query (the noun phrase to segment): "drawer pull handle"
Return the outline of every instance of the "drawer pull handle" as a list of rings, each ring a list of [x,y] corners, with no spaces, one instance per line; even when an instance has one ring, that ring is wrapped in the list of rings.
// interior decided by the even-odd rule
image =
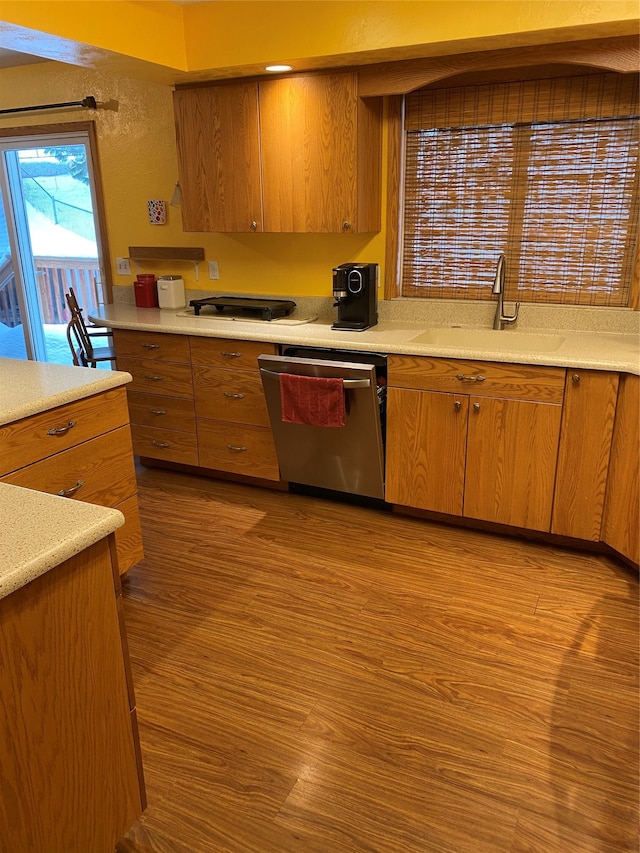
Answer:
[[[59,427],[53,427],[47,431],[47,435],[56,436],[65,434],[76,425],[76,421],[70,420],[66,425]]]
[[[149,381],[161,381],[165,378],[162,375],[144,374],[144,379],[145,379]]]
[[[144,348],[151,349],[159,349],[161,345],[157,344],[147,343],[142,343],[142,347]]]
[[[170,444],[165,442],[161,442],[155,439],[151,441],[152,446],[153,446],[165,449],[170,447]]]
[[[228,449],[229,449],[236,452],[243,452],[249,449],[245,446],[240,446],[229,444],[227,444]]]
[[[461,381],[470,381],[481,382],[485,381],[485,377],[481,375],[472,375],[458,374],[456,378]]]
[[[78,480],[74,486],[68,489],[62,489],[58,492],[58,496],[67,497],[71,497],[76,494],[79,490],[84,484],[84,480]]]
[[[245,395],[241,393],[224,392],[224,396],[228,398],[237,399],[243,399]]]
[[[167,414],[166,410],[158,409],[154,408],[150,408],[149,407],[148,412],[154,415],[165,415]]]
[[[242,353],[241,352],[233,351],[221,351],[221,353],[220,353],[223,357],[232,358],[241,357]]]

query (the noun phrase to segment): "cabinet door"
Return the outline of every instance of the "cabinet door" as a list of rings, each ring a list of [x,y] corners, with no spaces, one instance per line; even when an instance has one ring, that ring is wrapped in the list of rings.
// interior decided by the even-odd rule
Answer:
[[[560,445],[551,531],[557,534],[599,542],[618,386],[618,373],[583,370],[568,370],[563,411]]]
[[[640,446],[640,377],[628,375],[621,378],[617,405],[610,464],[607,485],[603,527],[603,540],[617,551],[636,563],[640,563],[640,524],[639,520],[640,490],[639,480],[640,464],[638,455]]]
[[[196,414],[201,417],[270,427],[270,423],[260,375],[255,371],[234,370],[194,366],[193,370]]]
[[[357,228],[356,196],[357,192],[357,78],[355,74],[338,73],[275,79],[260,83],[260,115],[263,182],[264,222],[265,231],[300,232],[338,232]]]
[[[549,531],[550,525],[562,405],[493,398],[470,397],[464,515],[468,517],[536,530]]]
[[[454,515],[462,514],[467,426],[468,396],[388,388],[387,417],[386,500],[393,503]]]
[[[183,226],[184,231],[221,231],[244,232],[262,230],[262,198],[260,170],[258,109],[258,91],[256,83],[235,83],[216,86],[178,90],[174,94],[174,103]]]

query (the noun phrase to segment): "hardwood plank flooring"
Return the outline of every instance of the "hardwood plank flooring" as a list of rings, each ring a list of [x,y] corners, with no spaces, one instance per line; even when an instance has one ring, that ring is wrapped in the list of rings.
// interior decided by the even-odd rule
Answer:
[[[134,679],[148,799],[148,810],[117,847],[118,853],[574,853],[615,853],[638,850],[638,576],[613,559],[318,499],[160,470],[139,468],[139,492],[146,556],[124,579],[125,612]]]

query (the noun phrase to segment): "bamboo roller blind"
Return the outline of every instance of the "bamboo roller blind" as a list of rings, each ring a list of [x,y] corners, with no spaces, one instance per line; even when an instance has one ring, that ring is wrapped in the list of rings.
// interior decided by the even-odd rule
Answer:
[[[407,96],[402,296],[490,299],[498,255],[506,254],[506,298],[526,301],[619,306],[627,305],[638,229],[639,189],[638,76],[609,73],[440,89],[424,89]]]

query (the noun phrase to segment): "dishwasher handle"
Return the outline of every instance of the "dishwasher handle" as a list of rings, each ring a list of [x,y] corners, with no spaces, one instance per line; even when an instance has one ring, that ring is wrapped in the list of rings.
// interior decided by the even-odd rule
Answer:
[[[370,379],[344,379],[342,380],[344,388],[349,390],[352,389],[367,388],[371,386]],[[261,367],[261,372],[268,375],[278,377],[282,374],[276,371],[272,371]],[[314,378],[313,376],[308,378]]]

